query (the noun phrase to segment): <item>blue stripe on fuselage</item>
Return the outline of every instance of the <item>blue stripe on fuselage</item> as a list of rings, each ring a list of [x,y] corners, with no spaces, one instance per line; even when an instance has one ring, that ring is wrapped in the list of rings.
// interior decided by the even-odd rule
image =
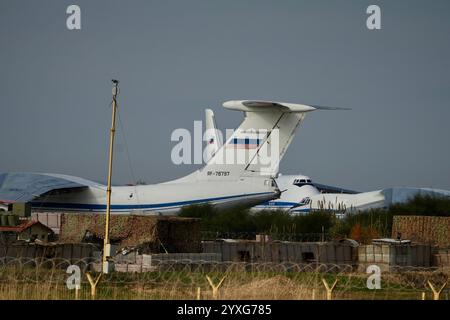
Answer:
[[[271,201],[255,206],[255,208],[262,209],[289,209],[295,206],[298,206],[298,203],[294,202],[280,201]],[[292,212],[309,212],[311,208],[295,208],[290,211]]]
[[[176,209],[182,206],[195,204],[199,204],[213,201],[217,201],[231,199],[235,199],[243,197],[263,195],[268,195],[272,192],[263,192],[261,193],[247,194],[230,196],[211,198],[200,199],[176,202],[153,204],[114,205],[111,205],[111,210],[116,211],[137,210],[135,209],[148,210],[153,210],[157,209],[161,210]],[[89,204],[67,203],[38,202],[37,202],[31,202],[32,207],[36,209],[55,209],[78,210],[101,211],[106,211],[106,205],[100,204]]]

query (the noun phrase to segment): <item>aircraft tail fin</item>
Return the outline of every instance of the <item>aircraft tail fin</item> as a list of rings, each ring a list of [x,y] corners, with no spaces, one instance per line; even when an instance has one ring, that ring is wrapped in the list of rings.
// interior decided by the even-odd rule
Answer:
[[[295,134],[296,130],[305,117],[305,113],[317,109],[311,106],[279,102],[245,100],[243,101],[228,101],[223,104],[224,108],[245,112],[245,118],[238,128],[230,135],[226,137],[226,142],[217,149],[205,167],[199,170],[197,178],[215,180],[237,179],[248,176],[266,176],[275,177],[278,173],[279,163],[285,154]],[[207,128],[212,129],[211,121],[207,121]],[[209,111],[207,117],[211,117]]]
[[[230,110],[243,111],[246,116],[240,126],[230,134],[226,134],[225,143],[221,143],[222,133],[216,128],[214,115],[211,110],[206,110],[206,128],[211,130],[206,136],[214,140],[211,147],[210,158],[206,165],[192,174],[178,180],[179,182],[197,180],[224,181],[235,181],[253,177],[275,178],[278,174],[279,165],[295,135],[296,130],[304,119],[307,112],[318,110],[337,110],[341,108],[332,108],[290,103],[266,101],[243,100],[239,101],[226,101],[222,106]]]

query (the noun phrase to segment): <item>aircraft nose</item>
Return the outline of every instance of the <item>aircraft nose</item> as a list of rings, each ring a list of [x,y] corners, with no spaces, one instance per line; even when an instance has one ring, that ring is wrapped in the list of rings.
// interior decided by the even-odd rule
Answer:
[[[272,184],[273,190],[276,196],[279,197],[281,194],[281,192],[277,184],[275,179],[272,179]]]
[[[281,192],[278,188],[275,190],[275,194],[278,199],[281,195]]]

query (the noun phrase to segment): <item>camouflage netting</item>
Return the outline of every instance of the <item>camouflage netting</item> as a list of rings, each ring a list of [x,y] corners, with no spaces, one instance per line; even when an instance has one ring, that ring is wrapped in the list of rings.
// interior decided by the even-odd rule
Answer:
[[[200,228],[199,219],[189,218],[148,216],[128,215],[111,215],[110,224],[110,237],[111,243],[118,244],[121,248],[141,246],[147,253],[157,253],[166,251],[170,253],[179,252],[200,252],[201,248]],[[105,214],[62,214],[61,221],[60,241],[73,243],[86,241],[88,237],[100,239],[104,239],[105,227]]]
[[[393,239],[397,237],[397,233],[401,233],[401,237],[404,239],[409,239],[415,242],[429,243],[440,247],[441,248],[446,248],[450,247],[450,217],[422,216],[394,216],[393,220],[392,235]]]

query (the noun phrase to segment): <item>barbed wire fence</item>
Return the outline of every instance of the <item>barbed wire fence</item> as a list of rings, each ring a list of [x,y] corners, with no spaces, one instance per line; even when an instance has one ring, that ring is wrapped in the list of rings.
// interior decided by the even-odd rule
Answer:
[[[375,290],[368,289],[367,280],[370,274],[356,272],[354,266],[316,263],[303,264],[290,262],[280,263],[216,262],[212,261],[174,260],[153,260],[151,266],[141,272],[115,272],[101,276],[93,294],[88,275],[93,279],[99,279],[100,273],[101,261],[89,258],[76,261],[59,258],[26,258],[6,257],[0,259],[0,299],[165,299],[295,299],[424,299],[434,299],[433,290],[438,290],[449,282],[450,271],[442,268],[433,268],[403,267],[393,272],[381,273],[381,289]],[[67,273],[67,268],[72,265],[77,265],[80,269],[80,289],[69,290],[66,283],[71,274]],[[448,300],[448,290],[445,286],[438,298]]]

